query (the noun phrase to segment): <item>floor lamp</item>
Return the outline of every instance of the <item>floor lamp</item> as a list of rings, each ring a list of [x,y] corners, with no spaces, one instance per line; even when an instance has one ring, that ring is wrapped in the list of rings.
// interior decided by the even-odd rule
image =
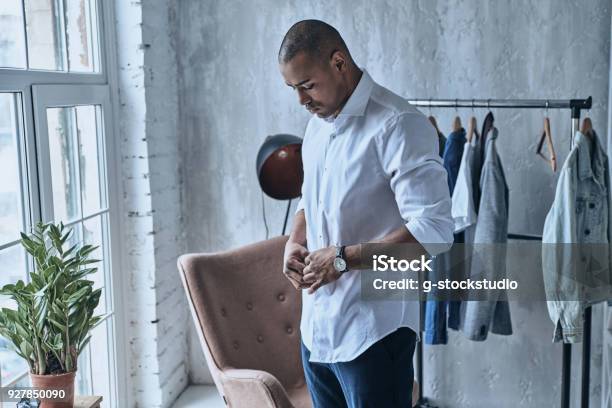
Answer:
[[[270,197],[279,200],[289,200],[287,207],[281,236],[285,234],[291,203],[292,199],[299,197],[301,193],[301,188],[303,180],[303,171],[301,151],[302,139],[296,136],[287,134],[275,134],[267,137],[259,150],[257,157],[256,166],[259,183],[263,192]]]

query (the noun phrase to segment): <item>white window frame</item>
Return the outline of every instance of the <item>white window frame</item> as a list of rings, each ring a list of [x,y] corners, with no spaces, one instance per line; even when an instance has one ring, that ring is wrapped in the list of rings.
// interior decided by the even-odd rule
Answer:
[[[78,101],[77,105],[103,105],[105,142],[107,197],[110,236],[111,270],[105,286],[111,289],[107,298],[107,310],[118,311],[109,322],[109,332],[113,333],[113,338],[109,338],[108,350],[114,360],[114,371],[111,375],[111,401],[104,402],[110,407],[120,407],[127,398],[128,366],[124,309],[123,276],[121,272],[125,254],[121,253],[122,224],[120,220],[123,210],[120,191],[120,161],[117,156],[119,141],[118,110],[117,67],[113,1],[95,0],[98,19],[98,33],[93,36],[98,42],[99,57],[95,59],[100,72],[92,73],[82,73],[0,68],[0,93],[11,92],[20,93],[21,97],[23,119],[21,133],[23,140],[18,140],[17,144],[20,154],[20,171],[23,180],[27,180],[27,197],[23,197],[25,207],[31,214],[25,214],[27,231],[38,221],[49,221],[49,204],[48,187],[39,183],[45,178],[39,175],[41,158],[48,154],[37,145],[37,132],[43,129],[39,125],[41,119],[39,102],[53,102],[54,93],[65,96],[63,104],[73,104],[72,101]]]

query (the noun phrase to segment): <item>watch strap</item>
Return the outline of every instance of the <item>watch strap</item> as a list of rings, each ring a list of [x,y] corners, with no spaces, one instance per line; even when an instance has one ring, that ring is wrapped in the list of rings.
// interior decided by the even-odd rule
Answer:
[[[344,245],[337,247],[336,252],[336,257],[338,257],[344,260],[346,265],[345,268],[341,273],[344,273],[348,271],[349,270],[348,266],[348,262],[345,255],[345,250],[346,246]]]

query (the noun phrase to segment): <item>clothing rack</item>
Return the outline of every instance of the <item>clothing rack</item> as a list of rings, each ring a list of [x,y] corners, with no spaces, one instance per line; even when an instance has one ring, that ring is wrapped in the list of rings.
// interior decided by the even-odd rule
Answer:
[[[571,124],[570,147],[572,147],[575,133],[579,130],[579,123],[581,111],[590,109],[592,105],[592,99],[589,95],[587,99],[461,99],[407,99],[413,106],[435,108],[468,108],[537,109],[569,109],[571,116]],[[581,406],[581,408],[588,408],[589,404],[591,329],[591,310],[590,306],[585,309],[584,322],[584,333],[582,352]],[[563,343],[562,365],[561,408],[569,408],[570,404],[571,370],[571,361],[572,345]],[[419,400],[416,407],[423,408],[431,408],[435,407],[423,395],[423,351],[422,340],[417,345],[417,377],[419,385]],[[542,236],[508,233],[508,239],[541,240]]]

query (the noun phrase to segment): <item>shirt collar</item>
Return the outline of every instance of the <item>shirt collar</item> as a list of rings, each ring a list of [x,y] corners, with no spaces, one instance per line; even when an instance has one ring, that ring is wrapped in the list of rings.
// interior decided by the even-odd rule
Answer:
[[[362,116],[365,112],[366,107],[370,97],[374,82],[365,69],[362,70],[362,75],[356,87],[344,106],[338,116]]]
[[[362,68],[362,75],[357,85],[340,112],[335,119],[332,115],[324,120],[339,126],[347,117],[354,116],[363,116],[370,98],[374,84],[373,80],[366,70]]]

